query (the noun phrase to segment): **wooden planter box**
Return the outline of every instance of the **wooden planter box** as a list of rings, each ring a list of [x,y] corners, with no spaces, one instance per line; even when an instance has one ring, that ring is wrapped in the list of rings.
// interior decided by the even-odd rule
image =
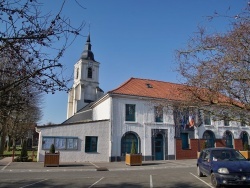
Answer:
[[[125,164],[128,165],[132,166],[135,165],[142,165],[142,154],[126,154]]]
[[[246,159],[250,160],[250,151],[240,151],[240,152]]]
[[[45,152],[44,167],[52,166],[56,166],[59,167],[59,162],[60,154],[59,152],[55,153],[53,153]]]

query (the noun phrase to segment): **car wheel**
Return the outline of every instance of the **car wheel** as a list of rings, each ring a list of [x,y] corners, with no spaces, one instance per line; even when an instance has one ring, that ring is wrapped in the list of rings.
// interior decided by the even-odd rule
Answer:
[[[216,177],[214,173],[212,173],[211,176],[211,182],[212,186],[216,188],[220,187],[220,186],[217,181]]]
[[[203,177],[204,176],[202,172],[200,170],[199,166],[197,166],[197,174],[199,177]]]

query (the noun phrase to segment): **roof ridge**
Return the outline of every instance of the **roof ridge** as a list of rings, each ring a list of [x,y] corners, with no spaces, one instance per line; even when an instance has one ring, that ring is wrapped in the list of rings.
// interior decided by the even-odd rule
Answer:
[[[117,94],[135,96],[140,96],[158,98],[167,98],[173,100],[181,100],[185,99],[183,92],[180,92],[179,88],[183,88],[188,86],[184,84],[174,83],[163,81],[149,79],[141,78],[137,78],[131,77],[130,79],[125,82],[115,89],[108,92],[110,94]],[[147,86],[143,85],[143,83],[152,85],[152,87],[149,87],[154,89],[146,89]],[[175,92],[175,96],[173,93],[171,92]]]
[[[187,84],[181,83],[177,83],[165,81],[150,79],[143,78],[139,78],[131,77],[131,78],[124,82],[116,88],[107,92],[107,93],[111,93],[116,90],[122,87],[133,80],[137,79],[135,80],[153,81],[156,82],[167,83],[175,85],[189,86]]]
[[[116,88],[107,92],[107,93],[111,93],[116,90],[122,87],[128,83],[133,79],[134,79],[132,76],[131,78],[124,82]]]
[[[160,80],[151,79],[141,78],[135,78],[133,79],[147,80],[151,81],[160,82],[172,84],[178,85],[182,85],[189,86],[184,83],[178,83],[166,81]]]

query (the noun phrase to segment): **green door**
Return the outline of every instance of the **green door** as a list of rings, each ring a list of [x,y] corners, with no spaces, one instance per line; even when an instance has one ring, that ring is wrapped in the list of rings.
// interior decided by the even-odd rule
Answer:
[[[226,135],[226,147],[233,148],[233,138],[231,133],[227,132]]]
[[[155,160],[163,160],[164,156],[163,149],[163,138],[162,134],[158,134],[155,139],[154,145],[155,151]]]

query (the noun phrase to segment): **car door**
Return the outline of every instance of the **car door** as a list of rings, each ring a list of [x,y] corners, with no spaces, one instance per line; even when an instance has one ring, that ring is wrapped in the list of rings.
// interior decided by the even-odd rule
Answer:
[[[210,175],[211,163],[210,154],[210,150],[206,150],[204,153],[204,156],[202,164],[203,164],[202,168],[202,172],[206,174],[206,175]]]
[[[203,165],[206,154],[206,150],[202,150],[204,151],[201,151],[200,156],[198,160],[198,164],[201,172],[203,173],[204,171],[204,163]]]

